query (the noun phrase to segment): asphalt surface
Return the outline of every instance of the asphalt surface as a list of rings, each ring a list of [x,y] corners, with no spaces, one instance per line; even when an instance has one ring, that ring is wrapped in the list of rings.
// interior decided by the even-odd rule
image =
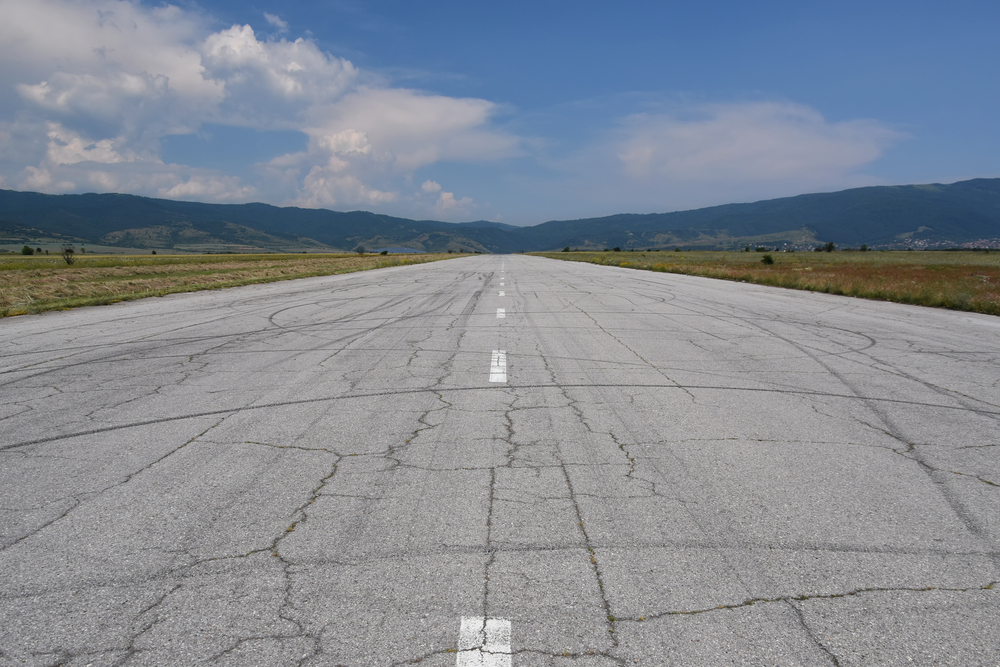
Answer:
[[[522,256],[479,256],[424,265],[191,294],[0,321],[0,663],[4,665],[547,665],[999,665],[1000,642],[1000,318]]]

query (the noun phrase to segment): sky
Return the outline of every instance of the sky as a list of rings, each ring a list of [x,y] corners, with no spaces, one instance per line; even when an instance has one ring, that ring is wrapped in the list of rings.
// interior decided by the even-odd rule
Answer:
[[[743,0],[572,2],[506,0],[497,3],[327,0],[208,0],[170,4],[122,0],[0,0],[0,188],[55,193],[118,192],[181,200],[363,210],[411,218],[453,221],[490,220],[519,225],[620,213],[664,212],[870,185],[949,182],[1000,175],[1000,6],[996,0],[827,2]]]

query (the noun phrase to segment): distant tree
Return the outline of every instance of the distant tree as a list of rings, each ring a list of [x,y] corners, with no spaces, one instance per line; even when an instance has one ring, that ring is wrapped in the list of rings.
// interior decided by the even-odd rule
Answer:
[[[832,242],[827,242],[823,247],[823,251],[827,252],[831,252],[835,250],[836,248],[835,244]]]
[[[64,246],[61,251],[62,256],[67,265],[72,265],[75,261],[75,255],[74,257],[75,249],[71,246]]]
[[[154,255],[158,254],[157,253],[156,250],[152,250],[151,254]]]
[[[862,244],[859,249],[859,251],[863,252],[867,252],[868,250],[868,248],[866,244]]]
[[[564,247],[563,252],[570,252],[570,248],[571,247],[568,246]]]
[[[759,246],[755,248],[756,253],[757,252],[765,252],[769,249],[768,248],[761,246]]]
[[[774,260],[772,255],[770,254],[764,254],[761,260],[761,263],[766,265],[770,265],[774,264]]]
[[[366,253],[366,249],[361,245],[360,245],[355,248],[355,252],[359,255],[362,255]]]
[[[384,256],[388,254],[388,250],[382,250],[379,254]]]
[[[43,248],[37,247],[35,250],[36,253],[40,254],[43,252],[42,249]]]
[[[21,254],[24,255],[33,255],[34,253],[34,249],[26,245],[22,247]]]
[[[679,247],[675,246],[674,252],[681,252],[681,249]]]
[[[621,248],[617,246],[612,249],[615,252],[621,252]]]

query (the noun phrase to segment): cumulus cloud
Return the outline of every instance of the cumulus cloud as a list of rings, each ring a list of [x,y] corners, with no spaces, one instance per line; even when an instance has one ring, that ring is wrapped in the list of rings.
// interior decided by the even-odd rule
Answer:
[[[18,148],[0,157],[1,176],[24,187],[54,192],[91,187],[229,201],[265,191],[272,200],[305,205],[380,205],[397,201],[413,169],[442,160],[492,160],[518,153],[519,139],[493,128],[494,103],[479,99],[447,97],[377,84],[347,60],[325,53],[310,39],[262,38],[247,24],[212,32],[209,19],[196,11],[171,5],[149,8],[134,0],[0,0],[0,90],[0,127],[10,135],[5,142]],[[255,188],[223,174],[193,176],[191,166],[162,164],[159,142],[166,136],[196,132],[205,122],[264,130],[296,130],[309,136],[308,150],[273,159],[259,169],[264,180]],[[284,35],[289,25],[276,14],[263,15],[268,24]],[[128,178],[105,165],[131,163],[133,176]]]
[[[427,180],[421,185],[421,189],[427,193],[436,193],[440,192],[442,188],[440,184],[431,180]]]
[[[301,39],[294,40],[260,41],[250,25],[237,26],[209,35],[201,45],[202,63],[206,76],[224,85],[225,95],[216,110],[218,121],[260,128],[299,129],[308,111],[315,105],[335,101],[356,83],[358,73],[350,62],[321,52],[314,43]]]
[[[69,165],[84,162],[93,162],[106,164],[130,161],[135,159],[134,155],[123,155],[115,150],[113,140],[107,139],[96,141],[90,141],[56,123],[48,123],[48,147],[46,157],[46,162],[52,165]]]
[[[473,203],[473,199],[467,197],[457,200],[453,192],[441,192],[439,197],[433,208],[434,212],[443,217],[451,217],[457,214],[466,214],[471,211]]]

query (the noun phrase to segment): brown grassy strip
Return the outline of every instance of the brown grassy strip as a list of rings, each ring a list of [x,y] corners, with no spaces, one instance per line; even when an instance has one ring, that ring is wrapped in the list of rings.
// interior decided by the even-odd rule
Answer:
[[[535,253],[550,258],[653,271],[675,273],[910,304],[1000,315],[1000,253],[972,252],[921,252],[917,251],[863,252],[836,251],[832,252],[768,253],[775,263],[768,265],[762,264],[763,253],[707,252],[575,252]]]
[[[463,256],[457,254],[372,255],[298,255],[171,256],[81,256],[71,267],[57,257],[18,257],[0,258],[0,317],[104,304],[181,292],[187,292],[336,274],[435,261]]]

